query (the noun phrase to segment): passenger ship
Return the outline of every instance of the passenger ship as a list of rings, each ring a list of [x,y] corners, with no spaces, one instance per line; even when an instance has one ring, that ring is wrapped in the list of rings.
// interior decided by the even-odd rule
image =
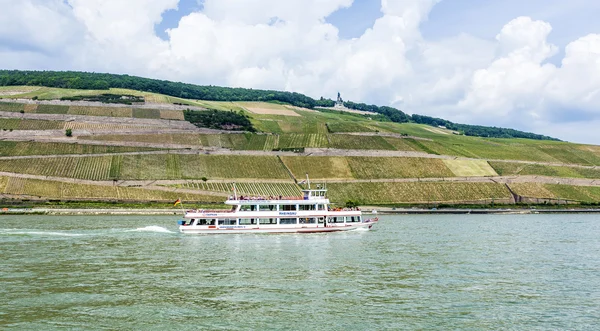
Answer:
[[[255,233],[312,233],[346,231],[361,228],[370,229],[378,219],[363,219],[359,208],[331,209],[329,200],[326,196],[327,189],[311,190],[309,184],[309,189],[303,191],[302,197],[251,197],[234,195],[229,197],[225,204],[233,206],[230,211],[193,210],[185,212],[184,219],[179,221],[179,228],[182,233],[196,234]]]

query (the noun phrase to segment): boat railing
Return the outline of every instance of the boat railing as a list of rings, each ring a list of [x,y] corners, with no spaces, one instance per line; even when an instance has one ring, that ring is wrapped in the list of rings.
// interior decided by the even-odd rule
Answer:
[[[236,210],[219,209],[213,210],[201,209],[197,209],[195,210],[188,210],[187,209],[186,214],[189,213],[234,213],[235,211]]]
[[[271,196],[267,197],[257,196],[238,196],[237,198],[233,196],[229,196],[227,201],[267,201],[288,200],[303,200],[305,199],[301,196]]]

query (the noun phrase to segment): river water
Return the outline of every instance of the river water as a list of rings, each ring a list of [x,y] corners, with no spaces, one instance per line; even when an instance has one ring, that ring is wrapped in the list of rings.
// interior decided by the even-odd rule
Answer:
[[[240,330],[244,329],[337,330],[434,329],[486,330],[491,329],[531,330],[536,329],[597,329],[600,321],[600,215],[399,215],[382,217],[372,230],[341,233],[297,235],[182,235],[177,232],[176,217],[106,216],[55,217],[45,216],[5,216],[0,218],[0,329],[120,329],[164,330],[209,329]]]

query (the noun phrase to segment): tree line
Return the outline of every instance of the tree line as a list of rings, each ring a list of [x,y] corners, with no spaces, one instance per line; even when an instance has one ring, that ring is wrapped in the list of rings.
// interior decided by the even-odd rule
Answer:
[[[36,71],[0,70],[0,86],[18,86],[22,85],[77,89],[84,89],[107,90],[111,88],[122,88],[163,94],[179,98],[218,101],[254,101],[279,102],[301,107],[313,109],[317,107],[333,107],[336,103],[330,99],[321,98],[317,100],[303,94],[292,92],[211,86],[205,86],[125,75],[67,71]],[[542,140],[559,140],[546,136],[512,129],[474,125],[460,124],[437,118],[419,115],[409,115],[400,110],[393,107],[370,105],[347,101],[343,103],[347,108],[376,113],[393,122],[402,123],[411,122],[436,126],[443,126],[470,136],[505,138],[522,138]]]

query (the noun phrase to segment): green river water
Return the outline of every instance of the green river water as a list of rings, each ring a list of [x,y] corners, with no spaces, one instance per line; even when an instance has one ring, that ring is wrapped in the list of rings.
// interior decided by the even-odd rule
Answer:
[[[382,217],[372,230],[341,233],[295,235],[182,235],[177,232],[176,217],[112,216],[53,217],[47,216],[4,216],[0,218],[0,329],[29,330],[63,329],[152,330],[413,330],[417,329],[456,330],[591,330],[600,328],[600,215],[400,215]]]

